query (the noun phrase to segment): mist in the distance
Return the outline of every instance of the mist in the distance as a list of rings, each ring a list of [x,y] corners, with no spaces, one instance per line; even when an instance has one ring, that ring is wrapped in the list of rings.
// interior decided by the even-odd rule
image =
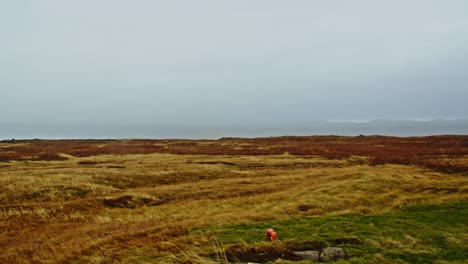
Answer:
[[[0,6],[0,138],[111,138],[156,137],[212,138],[222,136],[260,136],[290,134],[388,134],[396,135],[467,134],[467,130],[449,122],[440,129],[440,124],[416,123],[419,128],[390,122],[377,129],[362,122],[358,129],[352,124],[321,123],[316,120],[431,120],[435,119],[466,120],[468,111],[468,28],[468,1],[453,0],[377,1],[368,0],[346,1],[246,1],[226,1],[204,0],[191,2],[175,0],[167,1],[60,1],[44,0],[40,1],[3,1]]]

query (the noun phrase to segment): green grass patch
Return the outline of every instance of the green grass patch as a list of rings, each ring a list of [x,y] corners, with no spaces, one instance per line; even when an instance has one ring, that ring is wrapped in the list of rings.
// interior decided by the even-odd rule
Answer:
[[[451,203],[410,206],[396,212],[378,215],[366,215],[356,214],[315,218],[309,217],[298,217],[282,220],[225,226],[214,226],[193,230],[192,234],[213,236],[224,244],[241,244],[254,247],[265,243],[264,233],[267,228],[272,228],[276,230],[282,242],[308,242],[312,241],[329,246],[339,244],[341,239],[356,238],[363,243],[357,244],[342,244],[350,256],[349,263],[358,263],[362,261],[377,262],[385,261],[406,263],[434,263],[438,261],[450,261],[463,262],[468,261],[468,202]]]

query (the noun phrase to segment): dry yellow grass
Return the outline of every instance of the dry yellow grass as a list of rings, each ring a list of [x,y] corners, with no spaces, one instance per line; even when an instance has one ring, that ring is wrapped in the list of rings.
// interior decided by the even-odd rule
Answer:
[[[131,155],[108,155],[79,158],[69,156],[67,161],[12,161],[0,163],[0,262],[40,262],[44,263],[73,262],[107,263],[112,262],[136,263],[207,262],[206,258],[199,257],[208,251],[216,252],[218,246],[209,238],[189,235],[190,228],[206,226],[245,223],[298,216],[320,216],[353,213],[376,214],[391,211],[410,204],[468,200],[468,179],[463,175],[437,172],[417,166],[391,165],[369,166],[366,157],[356,156],[334,160],[313,156],[276,155],[266,156],[179,155],[168,154],[135,154]],[[392,243],[390,241],[374,241],[380,245]],[[408,237],[408,243],[416,243]],[[455,243],[457,238],[449,238]]]

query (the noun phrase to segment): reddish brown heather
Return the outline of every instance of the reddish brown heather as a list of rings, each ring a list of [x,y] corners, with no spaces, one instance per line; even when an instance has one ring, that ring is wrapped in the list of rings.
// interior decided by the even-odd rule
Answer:
[[[317,155],[331,159],[344,158],[352,156],[367,156],[371,165],[386,164],[392,164],[419,165],[442,171],[457,172],[468,172],[468,164],[464,156],[468,155],[468,136],[444,136],[410,137],[405,138],[397,137],[371,136],[346,137],[336,136],[320,136],[298,137],[286,136],[284,137],[256,138],[224,138],[217,140],[179,140],[175,139],[163,140],[46,140],[4,141],[0,150],[0,161],[19,160],[65,160],[64,154],[80,157],[111,154],[139,154],[160,153],[183,154],[226,155],[279,155],[287,153],[293,155]]]

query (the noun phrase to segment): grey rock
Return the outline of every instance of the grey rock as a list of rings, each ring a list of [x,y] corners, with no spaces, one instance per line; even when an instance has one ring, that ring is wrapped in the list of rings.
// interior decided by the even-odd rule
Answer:
[[[347,254],[346,253],[342,248],[338,247],[328,247],[324,249],[320,255],[320,260],[324,262],[328,262],[337,260],[343,258],[347,258]]]
[[[295,251],[297,252],[293,252],[293,254],[304,259],[304,260],[319,261],[320,255],[319,251]]]

